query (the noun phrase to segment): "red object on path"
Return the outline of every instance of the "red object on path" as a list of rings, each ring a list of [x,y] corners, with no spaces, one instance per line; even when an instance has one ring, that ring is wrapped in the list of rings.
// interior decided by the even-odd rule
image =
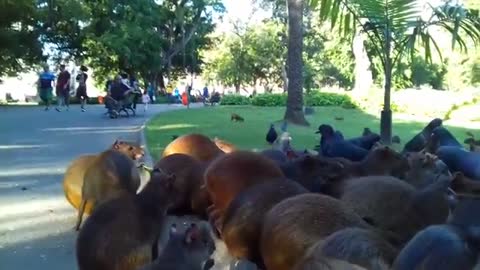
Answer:
[[[188,105],[188,96],[186,92],[185,91],[182,95],[182,104],[186,106]]]
[[[98,96],[98,100],[99,104],[103,104],[104,101],[104,97],[102,96]]]

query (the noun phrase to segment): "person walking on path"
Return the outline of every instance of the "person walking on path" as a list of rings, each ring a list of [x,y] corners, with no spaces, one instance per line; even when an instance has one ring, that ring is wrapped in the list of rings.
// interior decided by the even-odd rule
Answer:
[[[52,99],[55,76],[54,74],[49,71],[49,69],[48,65],[44,65],[44,71],[39,74],[38,86],[39,90],[39,95],[42,101],[44,102],[45,106],[45,111],[48,111],[50,106],[51,99]]]
[[[60,72],[58,75],[57,83],[56,84],[57,106],[56,110],[59,112],[61,111],[60,107],[66,107],[67,112],[69,109],[69,104],[70,80],[71,76],[69,72],[65,69],[65,65],[60,65]]]
[[[76,92],[76,97],[80,100],[81,104],[81,108],[82,112],[85,112],[85,106],[87,102],[88,98],[87,91],[86,82],[88,78],[88,77],[87,73],[88,69],[86,66],[82,65],[80,68],[80,73],[77,75],[76,80],[79,84],[79,85]]]

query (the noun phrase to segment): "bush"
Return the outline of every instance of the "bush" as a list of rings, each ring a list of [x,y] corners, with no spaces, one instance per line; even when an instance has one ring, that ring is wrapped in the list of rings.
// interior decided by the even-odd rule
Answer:
[[[251,102],[253,106],[269,107],[282,106],[286,106],[287,100],[287,95],[285,94],[260,94],[253,97]]]
[[[332,93],[328,93],[315,91],[305,95],[305,102],[306,106],[337,106],[349,109],[357,108],[357,106],[352,100],[349,96],[340,94]]]
[[[239,95],[224,95],[221,99],[220,104],[223,105],[249,105],[250,103],[250,99],[247,97]]]

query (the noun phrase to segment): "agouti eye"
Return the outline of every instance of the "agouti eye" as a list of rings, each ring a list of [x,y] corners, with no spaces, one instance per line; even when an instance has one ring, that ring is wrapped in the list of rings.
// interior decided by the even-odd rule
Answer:
[[[134,149],[133,148],[131,145],[129,148],[130,151]]]

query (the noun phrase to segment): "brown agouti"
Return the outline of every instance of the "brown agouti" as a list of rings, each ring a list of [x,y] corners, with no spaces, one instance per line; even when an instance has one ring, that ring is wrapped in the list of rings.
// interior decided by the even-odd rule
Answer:
[[[419,189],[423,188],[431,184],[437,180],[441,175],[446,176],[450,176],[450,172],[447,165],[436,156],[426,152],[422,151],[420,152],[409,152],[405,154],[409,163],[410,169],[407,173],[404,180],[408,183]]]
[[[383,231],[389,231],[393,233],[398,237],[399,245],[406,243],[415,233],[429,225],[444,223],[447,219],[449,212],[449,208],[447,192],[451,179],[441,179],[437,182],[421,190],[417,190],[409,184],[399,179],[389,176],[370,176],[350,180],[346,185],[341,200],[345,205],[352,209],[361,217],[365,220],[369,220],[371,225]]]
[[[263,264],[259,248],[259,244],[263,220],[267,212],[275,205],[284,199],[308,192],[307,190],[297,183],[287,179],[277,179],[279,180],[270,181],[252,186],[239,193],[226,210],[223,225],[221,229],[223,239],[230,254],[237,259],[246,259],[252,261],[263,269]]]
[[[158,168],[167,173],[174,174],[176,175],[176,179],[174,187],[179,195],[172,206],[169,210],[168,214],[177,216],[186,215],[197,215],[201,218],[206,218],[206,210],[209,204],[208,200],[208,196],[203,196],[201,188],[204,184],[203,174],[204,174],[207,165],[188,155],[182,154],[172,154],[161,159],[155,164],[154,168]]]
[[[253,185],[274,179],[285,177],[279,167],[271,160],[257,153],[246,151],[239,151],[221,156],[213,161],[208,167],[204,175],[205,183],[212,206],[210,208],[211,212],[215,212],[212,218],[220,223],[216,224],[220,227],[223,222],[220,217],[222,217],[224,212],[236,195],[246,188]]]
[[[63,183],[64,193],[68,202],[76,209],[80,207],[82,196],[82,189],[85,172],[87,169],[93,162],[98,155],[83,155],[76,159],[70,164],[65,173]],[[115,143],[109,148],[125,154],[134,160],[138,160],[144,156],[144,152],[143,148],[129,142],[121,141],[115,141]],[[85,209],[85,213],[90,215],[92,205],[87,202]]]
[[[334,159],[317,156],[306,155],[280,165],[281,168],[286,177],[302,185],[308,190],[312,192],[323,192],[322,188],[326,182],[336,182],[346,177],[344,164]]]
[[[239,115],[235,113],[232,113],[231,116],[231,121],[236,122],[244,122],[244,118]]]
[[[203,162],[207,162],[212,160],[218,156],[224,154],[224,152],[216,146],[216,145],[211,139],[204,135],[198,134],[188,134],[177,138],[169,144],[168,144],[163,153],[161,157],[165,157],[172,154],[185,154],[190,156],[198,160]]]
[[[398,177],[403,177],[409,168],[408,160],[399,153],[394,150],[393,148],[377,143],[368,154],[365,159],[359,162],[351,162],[351,165],[345,169],[349,172],[352,177],[368,176],[373,175],[388,175]]]
[[[453,179],[451,183],[451,187],[455,192],[459,194],[472,195],[480,195],[480,182],[478,181],[473,180],[467,177],[462,173],[461,172],[457,172],[453,174]]]
[[[225,153],[230,153],[238,150],[236,146],[231,143],[228,142],[220,139],[216,137],[213,140],[213,141],[217,147],[223,151]]]
[[[338,260],[324,257],[323,255],[313,252],[309,252],[305,257],[301,259],[293,269],[294,270],[368,270],[356,265],[351,264],[345,261]],[[370,270],[388,270],[386,269],[367,269]]]
[[[344,206],[342,202],[328,196],[316,194],[303,194],[283,200],[272,208],[265,217],[263,224],[260,246],[262,257],[267,270],[291,270],[302,258],[306,254],[308,249],[318,242],[334,232],[350,227],[355,227],[368,228],[370,226],[348,207]]]
[[[126,155],[116,150],[107,150],[95,157],[91,164],[87,168],[84,175],[84,179],[82,187],[82,201],[78,210],[78,217],[76,227],[77,232],[80,226],[87,202],[91,204],[92,209],[105,202],[114,198],[128,194],[136,194],[141,182],[139,171],[135,163]]]
[[[79,270],[135,270],[142,266],[150,263],[158,256],[155,252],[166,215],[166,211],[173,200],[177,195],[173,187],[175,179],[175,175],[167,175],[154,169],[150,180],[143,190],[137,195],[130,194],[106,202],[98,207],[86,221],[79,232],[76,244],[76,254]]]
[[[321,188],[321,192],[336,198],[340,197],[343,191],[345,184],[353,178],[365,176],[379,176],[383,175],[390,176],[404,177],[410,168],[407,159],[390,147],[379,144],[376,144],[368,154],[364,160],[357,162],[350,161],[343,158],[332,158],[332,160],[340,162],[345,168],[343,171],[343,177],[331,178],[327,181],[324,182]]]
[[[193,223],[184,231],[175,224],[172,224],[169,234],[169,239],[158,258],[152,263],[139,269],[142,270],[205,270],[210,269],[214,262],[210,257],[215,249],[215,245],[213,240],[210,235],[209,229],[202,224],[198,225]]]
[[[347,228],[336,232],[327,237],[316,246],[317,251],[314,251],[327,257],[342,260],[365,267],[367,269],[374,269],[379,263],[386,266],[391,266],[399,252],[400,251],[384,239],[381,234],[373,230],[357,228]]]

